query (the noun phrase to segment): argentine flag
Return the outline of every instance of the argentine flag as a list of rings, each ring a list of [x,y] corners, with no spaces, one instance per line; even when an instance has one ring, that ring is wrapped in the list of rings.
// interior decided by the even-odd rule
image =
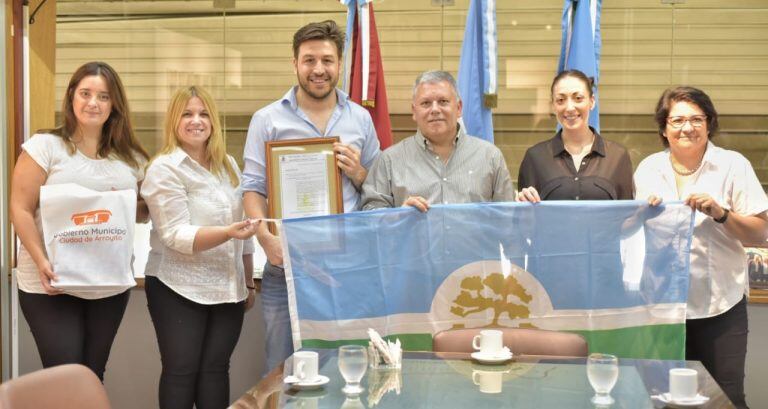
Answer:
[[[566,70],[577,69],[594,79],[594,85],[593,92],[595,100],[595,106],[590,114],[589,123],[595,130],[600,131],[598,90],[599,78],[599,68],[601,45],[600,20],[601,8],[601,0],[565,0],[562,19],[562,32],[561,51],[558,66],[558,73]]]
[[[491,108],[496,108],[498,99],[497,90],[497,68],[498,62],[496,24],[496,0],[471,0],[468,11],[458,73],[458,90],[463,103],[462,114],[462,120],[468,134],[494,143],[494,133]]]

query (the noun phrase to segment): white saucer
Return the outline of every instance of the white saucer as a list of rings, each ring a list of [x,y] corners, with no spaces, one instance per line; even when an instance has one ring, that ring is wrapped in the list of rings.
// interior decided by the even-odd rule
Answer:
[[[317,389],[321,387],[329,382],[329,378],[322,375],[318,375],[314,380],[310,381],[298,381],[298,378],[293,376],[289,376],[284,379],[284,383],[291,385],[291,388],[298,390],[308,390]]]
[[[471,357],[477,361],[484,364],[498,364],[503,363],[512,359],[513,356],[512,352],[502,353],[495,355],[486,354],[479,351],[477,352],[471,353]]]
[[[665,393],[661,394],[652,396],[670,407],[677,407],[681,408],[690,407],[695,407],[703,404],[709,401],[709,397],[698,394],[696,397],[690,399],[678,400],[672,400],[670,393]]]

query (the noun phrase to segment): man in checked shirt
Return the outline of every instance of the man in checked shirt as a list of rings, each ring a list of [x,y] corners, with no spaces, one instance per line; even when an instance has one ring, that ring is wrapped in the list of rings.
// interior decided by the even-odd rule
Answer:
[[[417,77],[413,91],[412,110],[413,118],[417,125],[417,133],[384,151],[371,168],[363,186],[362,210],[401,206],[412,206],[424,212],[433,204],[503,201],[515,201],[515,193],[504,158],[500,150],[493,144],[465,133],[458,120],[462,111],[462,105],[453,76],[446,71],[427,71]]]

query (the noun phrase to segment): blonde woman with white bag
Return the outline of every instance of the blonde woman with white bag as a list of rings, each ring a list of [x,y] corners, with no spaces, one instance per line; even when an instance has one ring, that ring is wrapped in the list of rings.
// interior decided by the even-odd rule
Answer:
[[[165,145],[148,167],[141,192],[149,208],[153,226],[150,236],[151,249],[145,272],[145,287],[149,310],[156,332],[162,363],[162,372],[159,388],[159,405],[161,409],[180,408],[215,409],[227,407],[229,403],[229,368],[230,358],[239,338],[245,311],[251,307],[254,301],[253,260],[254,245],[252,240],[255,230],[245,216],[239,187],[240,173],[235,160],[227,154],[215,104],[210,95],[199,87],[191,86],[179,90],[172,96],[165,121]]]
[[[102,379],[111,347],[129,299],[129,291],[125,288],[98,291],[64,290],[55,287],[58,277],[44,246],[39,202],[41,187],[67,183],[73,183],[94,191],[138,190],[148,156],[134,135],[124,89],[118,75],[107,63],[89,62],[78,68],[71,78],[65,93],[62,110],[63,124],[54,130],[41,131],[24,143],[13,173],[10,208],[13,225],[21,241],[17,270],[20,306],[33,334],[44,367],[70,363],[80,363],[89,367]],[[136,207],[139,219],[146,218],[146,206],[140,201]],[[91,215],[98,222],[100,215]]]

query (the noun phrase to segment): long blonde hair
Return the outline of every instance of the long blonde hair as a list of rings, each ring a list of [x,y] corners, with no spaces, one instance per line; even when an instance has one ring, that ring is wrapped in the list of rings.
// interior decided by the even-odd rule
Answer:
[[[199,86],[190,86],[177,90],[171,98],[165,118],[164,129],[164,145],[158,154],[168,154],[174,151],[180,145],[177,130],[178,125],[189,101],[196,96],[200,99],[208,113],[211,121],[211,134],[206,145],[206,159],[210,162],[212,174],[220,178],[226,173],[233,187],[238,187],[239,179],[235,170],[227,157],[225,140],[222,131],[217,109],[213,99],[209,93]]]

